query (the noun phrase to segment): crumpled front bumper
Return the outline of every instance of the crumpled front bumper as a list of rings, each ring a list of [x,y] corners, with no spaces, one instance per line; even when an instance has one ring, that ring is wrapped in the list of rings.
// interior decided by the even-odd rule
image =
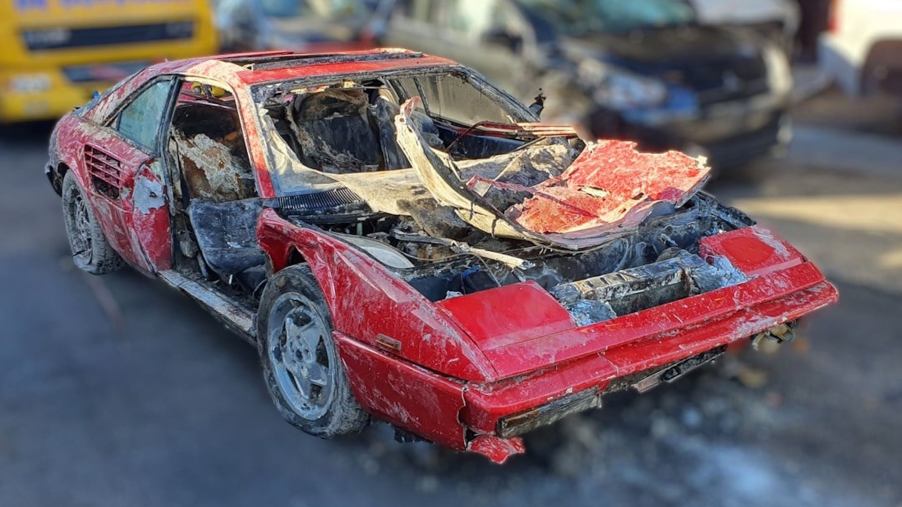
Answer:
[[[739,341],[779,328],[838,300],[838,292],[817,268],[790,245],[762,227],[750,227],[706,238],[701,244],[700,255],[705,258],[723,256],[750,278],[747,282],[676,301],[593,325],[563,331],[500,347],[491,353],[495,362],[508,358],[516,363],[539,352],[554,355],[555,361],[540,369],[521,373],[497,382],[466,386],[461,422],[482,438],[477,446],[470,445],[469,450],[486,454],[494,461],[502,461],[510,455],[501,451],[522,452],[522,442],[517,435],[571,413],[599,406],[602,394],[620,383],[633,381],[689,358],[697,357]],[[488,440],[510,441],[503,445],[499,442],[488,446]]]

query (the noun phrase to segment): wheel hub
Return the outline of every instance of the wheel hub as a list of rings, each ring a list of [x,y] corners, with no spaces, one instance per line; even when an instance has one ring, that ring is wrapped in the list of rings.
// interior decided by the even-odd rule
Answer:
[[[308,419],[314,420],[325,414],[331,403],[335,359],[326,341],[328,328],[322,318],[313,308],[312,304],[301,295],[290,293],[282,296],[275,302],[270,313],[269,340],[270,360],[278,386],[284,398],[295,412]]]

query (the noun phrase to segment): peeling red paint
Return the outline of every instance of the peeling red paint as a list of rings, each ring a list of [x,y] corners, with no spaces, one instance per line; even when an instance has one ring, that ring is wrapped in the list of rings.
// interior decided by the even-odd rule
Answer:
[[[526,449],[522,439],[518,437],[507,439],[497,437],[489,435],[480,435],[470,442],[467,448],[468,451],[480,454],[486,457],[495,464],[503,464],[512,456],[525,453]]]
[[[429,440],[457,450],[462,450],[466,447],[465,428],[457,422],[459,412],[464,408],[463,383],[457,382],[394,358],[343,335],[337,335],[337,342],[356,399],[363,400],[368,409],[396,426],[413,432]]]
[[[637,225],[650,213],[654,204],[662,201],[680,205],[707,181],[710,169],[698,160],[674,150],[663,154],[647,154],[636,151],[635,143],[622,141],[601,141],[588,147],[560,177],[550,179],[532,188],[538,194],[510,212],[522,226],[539,233],[563,233],[600,226],[611,227],[628,227]]]

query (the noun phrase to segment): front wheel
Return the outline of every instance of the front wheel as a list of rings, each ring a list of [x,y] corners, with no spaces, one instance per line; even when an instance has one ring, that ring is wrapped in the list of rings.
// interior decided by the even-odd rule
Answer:
[[[72,254],[74,264],[80,269],[92,274],[99,275],[115,271],[121,268],[124,263],[119,255],[113,249],[107,240],[72,172],[70,171],[64,175],[62,187],[62,204],[65,227]]]
[[[286,268],[273,276],[262,293],[257,317],[257,339],[266,385],[276,406],[287,421],[305,432],[323,438],[360,431],[368,423],[368,416],[358,405],[352,394],[332,336],[331,319],[318,284],[306,264]]]

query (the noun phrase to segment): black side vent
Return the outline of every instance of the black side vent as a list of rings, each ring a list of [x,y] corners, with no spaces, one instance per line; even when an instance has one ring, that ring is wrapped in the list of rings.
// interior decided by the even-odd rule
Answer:
[[[349,189],[343,187],[324,191],[278,197],[267,203],[270,207],[302,213],[320,213],[328,211],[343,211],[347,208],[358,208],[365,205],[364,201],[355,193]]]
[[[94,187],[97,192],[112,199],[118,199],[122,180],[122,166],[121,162],[110,154],[90,145],[85,145],[84,150],[84,155],[85,165]]]

